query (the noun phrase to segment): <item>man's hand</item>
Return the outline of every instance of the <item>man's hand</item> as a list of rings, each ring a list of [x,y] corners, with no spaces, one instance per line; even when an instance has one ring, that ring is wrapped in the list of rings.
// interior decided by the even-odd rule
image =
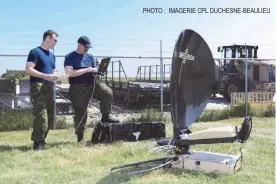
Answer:
[[[43,79],[50,81],[52,81],[56,79],[56,77],[52,74],[44,74]]]
[[[56,79],[56,77],[52,74],[45,74],[36,70],[35,68],[34,70],[35,64],[31,62],[27,62],[25,68],[26,73],[31,76],[47,80],[52,81]]]
[[[87,70],[87,72],[97,72],[98,71],[97,68],[88,67]]]
[[[68,75],[70,77],[75,77],[85,74],[85,73],[96,72],[98,71],[97,68],[87,67],[89,68],[84,68],[76,70],[74,70],[72,66],[65,66],[65,71],[66,75]]]

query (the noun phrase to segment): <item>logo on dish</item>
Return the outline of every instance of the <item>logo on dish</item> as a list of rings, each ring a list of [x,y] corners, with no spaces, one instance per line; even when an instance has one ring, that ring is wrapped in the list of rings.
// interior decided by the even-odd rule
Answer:
[[[186,63],[187,60],[194,61],[195,57],[196,56],[188,54],[188,49],[185,49],[185,50],[184,54],[183,52],[179,52],[179,58],[180,58],[184,59],[182,61],[182,63]]]

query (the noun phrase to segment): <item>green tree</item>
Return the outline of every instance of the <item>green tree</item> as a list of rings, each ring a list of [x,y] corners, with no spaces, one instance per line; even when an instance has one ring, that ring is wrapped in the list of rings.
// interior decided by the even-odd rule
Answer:
[[[7,70],[6,73],[5,72],[2,76],[2,78],[13,80],[14,79],[19,79],[26,78],[27,76],[25,72],[26,71],[12,70]]]

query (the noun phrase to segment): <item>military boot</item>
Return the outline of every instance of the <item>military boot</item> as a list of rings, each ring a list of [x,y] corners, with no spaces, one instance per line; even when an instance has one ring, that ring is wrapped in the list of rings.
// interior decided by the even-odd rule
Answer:
[[[81,134],[77,134],[77,142],[80,142],[84,140],[84,136],[83,133],[79,133]]]
[[[34,142],[33,149],[36,151],[43,150],[44,149],[41,143],[42,142]]]

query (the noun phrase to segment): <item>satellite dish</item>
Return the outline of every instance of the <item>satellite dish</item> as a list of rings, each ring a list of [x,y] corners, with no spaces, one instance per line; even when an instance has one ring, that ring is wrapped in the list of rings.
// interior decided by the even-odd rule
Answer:
[[[170,87],[171,93],[171,111],[172,121],[174,125],[174,138],[179,136],[187,131],[189,126],[198,118],[205,108],[208,100],[212,94],[215,81],[215,63],[210,49],[206,42],[199,34],[192,30],[186,29],[181,32],[176,42],[173,55],[171,67]]]
[[[205,144],[232,143],[237,140],[241,143],[245,143],[251,134],[252,126],[252,116],[246,116],[242,124],[241,128],[228,126],[229,127],[215,127],[193,133],[189,130],[189,126],[198,118],[205,108],[209,99],[212,94],[215,82],[215,63],[210,49],[205,41],[199,34],[192,30],[187,29],[181,32],[176,43],[174,50],[171,67],[170,89],[171,91],[171,114],[174,127],[174,139],[162,139],[157,142],[158,146],[164,146],[171,151],[170,145],[173,145],[174,154],[168,157],[155,159],[142,162],[133,163],[115,167],[110,170],[118,170],[131,168],[130,174],[138,174],[148,172],[160,168],[174,168],[186,170],[192,170],[208,172],[230,172],[234,173],[241,167],[243,155],[241,150],[239,155],[230,155],[190,150],[190,145]],[[201,166],[200,162],[204,162],[204,166]]]

